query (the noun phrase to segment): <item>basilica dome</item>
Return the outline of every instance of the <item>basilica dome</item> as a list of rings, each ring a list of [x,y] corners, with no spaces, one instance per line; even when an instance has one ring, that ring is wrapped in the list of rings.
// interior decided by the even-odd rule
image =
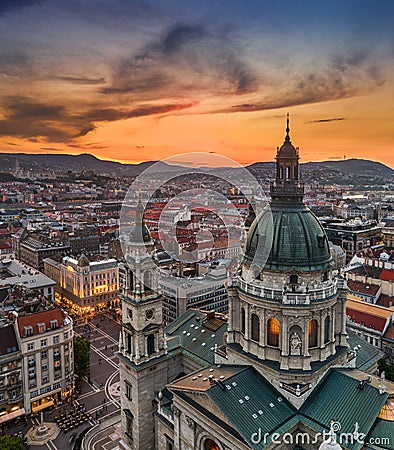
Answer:
[[[291,206],[287,206],[271,204],[259,215],[253,223],[248,234],[244,258],[244,263],[249,267],[252,263],[261,269],[276,271],[287,271],[293,268],[305,272],[323,270],[327,269],[331,260],[330,250],[325,232],[315,215],[303,204]]]

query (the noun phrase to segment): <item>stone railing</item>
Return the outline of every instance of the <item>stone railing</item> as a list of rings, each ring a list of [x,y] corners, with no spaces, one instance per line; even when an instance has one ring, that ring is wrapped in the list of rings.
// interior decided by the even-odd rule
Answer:
[[[294,292],[284,291],[279,289],[271,288],[252,282],[247,282],[239,278],[233,281],[232,285],[238,286],[244,292],[263,299],[277,301],[283,304],[302,304],[307,305],[313,302],[328,299],[336,295],[338,289],[337,280],[336,280],[331,283],[318,288],[313,289],[309,288],[308,291],[300,291]]]

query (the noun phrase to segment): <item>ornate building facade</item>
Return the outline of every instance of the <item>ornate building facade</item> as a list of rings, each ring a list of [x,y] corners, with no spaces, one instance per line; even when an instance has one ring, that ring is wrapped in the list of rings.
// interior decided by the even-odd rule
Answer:
[[[123,295],[123,325],[120,341],[122,396],[122,449],[145,450],[237,450],[275,448],[281,449],[370,448],[365,441],[353,443],[360,433],[370,438],[378,436],[382,429],[394,431],[394,385],[376,377],[376,364],[382,353],[353,333],[346,332],[346,281],[334,276],[327,237],[318,220],[303,203],[303,186],[299,179],[299,151],[291,144],[288,118],[284,144],[276,151],[276,180],[271,186],[271,202],[250,227],[241,269],[229,287],[229,313],[228,324],[216,314],[189,310],[164,329],[161,324],[161,299],[156,290],[156,281],[146,290],[144,280],[151,280],[149,273],[152,262],[142,257],[142,246],[151,247],[150,235],[143,222],[141,205],[136,209],[139,220],[130,237],[130,271]],[[334,433],[333,421],[354,439],[344,443]]]

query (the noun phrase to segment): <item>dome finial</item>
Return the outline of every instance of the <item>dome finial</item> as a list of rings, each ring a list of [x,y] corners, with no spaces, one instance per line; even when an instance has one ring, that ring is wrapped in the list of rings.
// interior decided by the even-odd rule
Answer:
[[[290,137],[289,134],[290,130],[289,125],[289,113],[287,113],[287,117],[286,124],[287,124],[286,131],[286,135],[285,139],[286,141],[290,141]]]

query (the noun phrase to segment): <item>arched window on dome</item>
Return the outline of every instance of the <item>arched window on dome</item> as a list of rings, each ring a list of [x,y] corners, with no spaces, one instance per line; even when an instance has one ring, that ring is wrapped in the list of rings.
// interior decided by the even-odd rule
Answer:
[[[220,448],[218,444],[214,441],[211,439],[209,438],[205,440],[203,450],[220,450]]]
[[[245,309],[242,306],[241,311],[241,333],[244,334],[245,334],[246,317]]]
[[[324,343],[328,343],[330,340],[330,316],[326,316],[324,323]]]
[[[259,318],[256,314],[252,314],[251,317],[251,339],[257,342],[259,342],[260,338],[260,322]]]
[[[270,318],[267,322],[267,345],[275,347],[279,347],[279,341],[280,327],[279,322],[278,320],[274,318]]]
[[[308,347],[310,348],[317,347],[318,345],[318,323],[316,319],[313,319],[309,321],[308,328],[308,343],[309,341]]]

